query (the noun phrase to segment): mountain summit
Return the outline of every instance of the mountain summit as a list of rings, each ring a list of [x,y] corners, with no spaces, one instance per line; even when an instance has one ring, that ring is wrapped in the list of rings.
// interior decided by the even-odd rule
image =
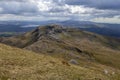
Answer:
[[[100,63],[106,65],[108,65],[114,67],[120,68],[120,62],[119,64],[120,58],[119,60],[120,54],[120,40],[103,36],[93,33],[85,31],[83,31],[77,28],[70,28],[59,25],[55,25],[56,24],[52,25],[42,26],[36,28],[36,29],[21,35],[7,38],[1,38],[0,41],[2,43],[13,46],[29,50],[42,54],[49,55],[58,58],[66,60],[69,62],[69,61],[79,65],[88,65],[90,61],[91,62]]]
[[[64,79],[67,80],[89,80],[87,79],[96,80],[120,80],[120,76],[119,78],[120,72],[120,44],[120,40],[103,36],[93,33],[85,31],[83,31],[77,28],[70,28],[59,25],[48,25],[46,26],[40,26],[33,30],[18,36],[0,38],[0,42],[5,44],[10,45],[8,46],[1,44],[0,45],[0,57],[1,57],[0,61],[0,65],[2,68],[0,72],[8,71],[6,73],[7,75],[0,73],[0,80],[1,78],[10,79],[8,78],[13,79],[13,77],[23,79],[28,79],[28,78],[37,80],[37,79],[50,80]],[[42,76],[36,79],[37,76],[39,76],[37,75]],[[16,48],[10,47],[11,46],[17,47],[19,48]],[[6,69],[11,66],[11,69]],[[29,51],[33,51],[34,52],[29,52]],[[20,66],[19,70],[17,67],[19,67]]]

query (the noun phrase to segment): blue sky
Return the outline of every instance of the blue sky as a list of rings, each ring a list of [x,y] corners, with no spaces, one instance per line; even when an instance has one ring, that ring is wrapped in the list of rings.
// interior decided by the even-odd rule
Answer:
[[[23,20],[36,21],[53,20],[70,20],[70,19],[74,20],[91,21],[97,22],[114,23],[120,23],[120,0],[0,0],[0,20]]]

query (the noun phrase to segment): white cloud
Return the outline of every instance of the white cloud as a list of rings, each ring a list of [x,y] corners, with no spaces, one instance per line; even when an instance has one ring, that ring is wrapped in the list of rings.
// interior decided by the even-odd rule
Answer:
[[[3,10],[2,7],[1,9],[0,7],[0,14]]]
[[[10,20],[16,20],[21,21],[21,20],[25,21],[23,20],[28,21],[42,21],[53,20],[57,20],[61,21],[62,20],[67,20],[71,18],[67,17],[63,17],[65,16],[60,17],[56,16],[53,17],[49,16],[46,18],[46,16],[39,16],[41,15],[37,16],[25,16],[19,15],[7,14],[3,15],[5,14],[1,14],[0,17],[0,21],[1,21],[5,20],[3,21]]]
[[[91,12],[95,9],[94,8],[90,8],[82,6],[74,5],[75,6],[71,5],[65,5],[65,7],[67,7],[70,11],[70,12],[74,14],[75,13],[82,14],[87,12]]]
[[[17,1],[8,2],[2,1],[1,3],[0,1],[0,6],[3,10],[3,14],[17,14],[26,13],[24,12],[28,13],[32,13],[37,12],[37,8],[36,4],[33,4],[29,2],[15,2]]]
[[[4,0],[0,1],[0,20],[12,20],[10,19],[19,20],[45,20],[49,19],[54,20],[52,19],[61,20],[69,19],[84,20],[89,20],[102,22],[102,20],[104,20],[108,22],[117,22],[117,23],[119,22],[119,18],[115,18],[114,16],[120,15],[120,11],[116,10],[107,10],[97,9],[94,7],[87,7],[83,5],[70,5],[65,3],[65,0],[10,0],[12,1],[7,0]]]
[[[52,0],[29,0],[29,3],[35,4],[38,8],[39,11],[48,11],[52,6]]]
[[[120,24],[120,16],[113,16],[115,17],[107,18],[102,17],[98,18],[95,18],[90,21],[96,22],[105,23],[115,23]]]

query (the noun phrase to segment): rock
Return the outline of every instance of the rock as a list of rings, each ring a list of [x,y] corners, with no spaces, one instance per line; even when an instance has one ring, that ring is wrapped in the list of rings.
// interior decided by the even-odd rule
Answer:
[[[108,74],[108,70],[105,69],[104,72],[106,74]]]
[[[112,72],[112,75],[116,74],[114,73],[116,72]]]
[[[68,62],[75,65],[76,65],[80,64],[74,59],[72,59]]]

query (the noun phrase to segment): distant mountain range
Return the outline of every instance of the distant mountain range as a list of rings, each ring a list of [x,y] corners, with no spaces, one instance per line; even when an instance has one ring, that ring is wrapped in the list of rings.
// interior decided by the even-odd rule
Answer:
[[[102,23],[98,23],[86,21],[74,21],[68,20],[70,21],[65,21],[61,22],[62,25],[69,26],[78,27],[82,30],[84,30],[97,33],[103,35],[115,37],[120,37],[120,24],[112,24]]]
[[[65,21],[1,21],[0,24],[0,32],[25,32],[29,31],[33,29],[35,29],[35,27],[37,27],[41,25],[50,24],[59,24],[64,26],[73,27],[77,27],[81,29],[81,30],[85,30],[88,31],[93,32],[107,36],[118,37],[120,37],[120,24],[112,24],[102,23],[98,23],[86,21],[80,21],[69,20]]]

